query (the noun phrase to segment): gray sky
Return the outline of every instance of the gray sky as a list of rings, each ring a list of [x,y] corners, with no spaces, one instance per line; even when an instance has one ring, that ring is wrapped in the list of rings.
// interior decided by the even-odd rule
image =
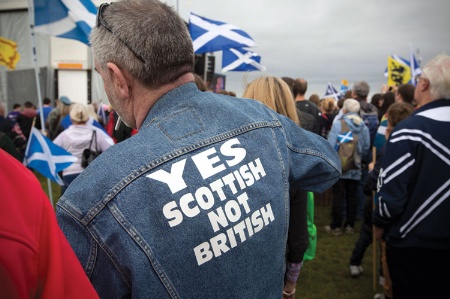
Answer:
[[[262,75],[304,77],[309,83],[307,96],[315,92],[322,97],[329,81],[339,90],[341,79],[347,79],[350,85],[357,80],[366,80],[371,86],[371,94],[376,92],[387,82],[383,74],[389,55],[396,54],[409,60],[409,49],[420,50],[420,54],[415,56],[422,59],[422,65],[436,55],[444,52],[450,55],[450,19],[447,15],[450,11],[450,0],[430,0],[426,1],[410,0],[319,0],[308,1],[294,0],[279,0],[275,1],[261,0],[164,0],[176,9],[187,22],[190,11],[201,16],[235,25],[245,31],[254,39],[258,46],[251,49],[262,57],[261,63],[268,69],[264,72],[227,72],[226,89],[234,91],[240,96],[243,90],[243,78],[247,73],[247,82]],[[214,52],[216,59],[216,72],[221,74],[221,52]]]
[[[262,75],[304,77],[309,83],[307,97],[314,92],[323,97],[328,81],[338,90],[342,79],[348,80],[350,85],[355,81],[364,80],[371,85],[371,94],[379,91],[381,86],[388,81],[383,75],[388,55],[395,54],[409,60],[410,45],[416,51],[421,50],[416,57],[422,59],[422,65],[438,54],[445,53],[450,54],[450,0],[309,0],[162,0],[177,9],[182,17],[187,21],[190,12],[215,20],[232,24],[247,32],[259,46],[251,49],[262,57],[261,63],[267,68],[266,72],[226,72],[226,89],[234,91],[240,96],[244,88],[244,77],[249,81]],[[214,52],[216,59],[216,72],[221,74],[221,52]],[[22,3],[26,7],[27,0],[0,0],[0,4],[5,2]],[[98,5],[107,0],[92,0]]]

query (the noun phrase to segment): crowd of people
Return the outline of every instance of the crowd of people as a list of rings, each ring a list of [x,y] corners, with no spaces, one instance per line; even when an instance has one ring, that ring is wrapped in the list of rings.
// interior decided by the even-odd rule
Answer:
[[[361,263],[366,249],[375,237],[381,246],[384,292],[375,298],[444,298],[449,295],[444,275],[434,269],[437,264],[446,269],[450,263],[450,147],[450,55],[440,54],[425,65],[416,83],[387,87],[369,98],[370,86],[366,81],[356,81],[338,102],[334,98],[306,97],[308,83],[305,78],[262,76],[247,84],[242,98],[231,92],[208,92],[200,77],[193,74],[194,57],[191,39],[184,22],[172,8],[157,0],[123,0],[100,6],[90,40],[96,70],[102,78],[111,108],[100,120],[96,109],[62,96],[55,100],[55,108],[45,99],[44,121],[31,101],[16,107],[8,114],[0,106],[0,144],[7,153],[1,151],[0,183],[4,196],[0,203],[1,211],[13,211],[6,217],[0,217],[0,293],[0,297],[121,298],[294,298],[305,258],[314,258],[315,227],[310,212],[314,207],[313,195],[331,197],[330,222],[323,230],[335,236],[355,233],[355,221],[362,220],[359,237],[349,257],[349,276],[358,277],[362,271]],[[23,159],[27,139],[33,126],[43,131],[52,141],[77,157],[78,161],[62,172],[64,187],[55,214],[33,174],[17,161]],[[86,169],[81,166],[82,150],[93,146],[102,153]],[[30,188],[16,188],[19,181]]]

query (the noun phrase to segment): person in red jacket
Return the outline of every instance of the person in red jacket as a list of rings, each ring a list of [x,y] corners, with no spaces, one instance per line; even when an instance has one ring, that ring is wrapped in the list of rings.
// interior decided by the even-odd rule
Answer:
[[[58,225],[53,207],[34,174],[13,157],[0,149],[0,188],[2,194],[0,198],[0,298],[95,298],[99,298],[72,249]]]

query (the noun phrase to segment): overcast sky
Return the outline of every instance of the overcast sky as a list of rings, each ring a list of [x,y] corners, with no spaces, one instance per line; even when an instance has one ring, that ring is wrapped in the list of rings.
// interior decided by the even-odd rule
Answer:
[[[378,92],[387,81],[383,74],[389,55],[396,54],[408,60],[410,46],[416,51],[420,51],[416,58],[421,58],[422,65],[438,54],[443,53],[450,54],[450,0],[311,0],[162,0],[178,10],[182,18],[188,21],[189,12],[215,20],[232,24],[247,32],[259,46],[251,49],[262,57],[261,63],[267,68],[266,72],[227,72],[226,89],[234,91],[240,96],[244,90],[243,79],[246,75],[248,81],[263,75],[302,77],[309,82],[307,97],[314,92],[323,97],[328,81],[338,90],[342,79],[348,80],[350,84],[359,80],[366,80],[371,85],[371,94]],[[216,72],[221,74],[221,52],[214,52],[216,59]],[[107,0],[92,0],[97,5]],[[11,2],[11,0],[0,0],[0,2]],[[13,1],[23,2],[26,8],[26,1]]]
[[[436,55],[444,52],[450,55],[450,0],[430,0],[426,1],[412,0],[315,0],[311,1],[290,0],[164,0],[176,9],[187,22],[190,11],[201,16],[235,25],[248,33],[259,46],[251,49],[262,57],[261,63],[267,68],[266,72],[255,72],[247,73],[248,81],[262,75],[304,77],[309,83],[307,97],[314,92],[322,96],[329,81],[339,90],[341,79],[347,79],[351,85],[354,81],[365,80],[371,85],[371,94],[378,91],[387,80],[383,75],[389,55],[396,54],[409,60],[409,48],[419,49],[423,64]],[[244,72],[227,72],[226,88],[242,95]],[[216,59],[216,72],[221,74],[221,52],[214,52]]]

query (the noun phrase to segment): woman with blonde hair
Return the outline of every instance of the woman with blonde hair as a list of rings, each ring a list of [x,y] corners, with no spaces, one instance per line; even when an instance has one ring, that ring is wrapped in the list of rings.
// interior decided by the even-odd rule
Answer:
[[[243,98],[249,98],[257,100],[263,103],[270,108],[278,113],[286,116],[298,124],[300,123],[292,93],[287,83],[280,78],[272,76],[267,76],[258,78],[248,84],[243,94]]]
[[[285,284],[283,290],[283,298],[294,298],[296,289],[295,288],[303,263],[304,256],[309,244],[309,239],[307,223],[307,205],[308,203],[307,192],[296,188],[290,188],[290,217],[288,233],[286,263]],[[298,114],[290,87],[283,79],[271,76],[264,76],[256,79],[247,85],[242,97],[254,99],[261,102],[276,112],[288,117],[300,126]]]
[[[87,124],[89,117],[89,112],[87,106],[80,103],[76,103],[72,105],[69,115],[71,121],[71,125],[56,137],[53,142],[57,145],[65,149],[78,159],[67,168],[62,171],[62,178],[64,185],[61,189],[61,196],[70,184],[84,169],[82,165],[82,159],[83,151],[88,148],[92,150],[100,153],[105,151],[112,145],[107,138],[107,134],[96,133],[101,130],[99,130]]]
[[[328,138],[329,130],[330,132],[331,128],[333,121],[337,114],[336,111],[336,100],[333,98],[326,98],[321,101],[321,104],[320,106],[321,112],[320,135],[326,139]]]

